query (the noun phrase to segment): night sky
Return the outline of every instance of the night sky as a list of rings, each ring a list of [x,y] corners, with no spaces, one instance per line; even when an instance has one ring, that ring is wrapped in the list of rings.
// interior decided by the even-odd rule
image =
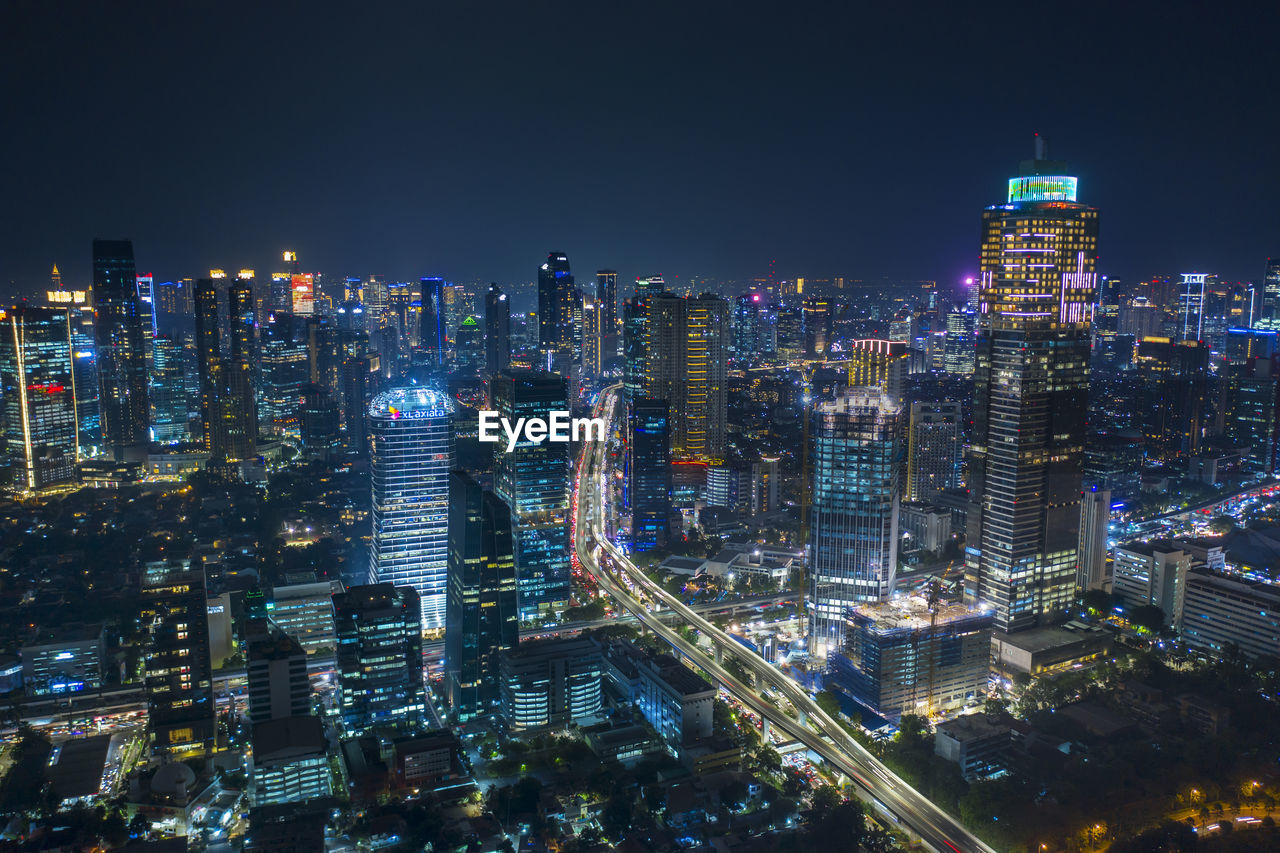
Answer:
[[[1081,199],[1102,209],[1101,271],[1124,279],[1196,269],[1258,280],[1268,254],[1280,254],[1280,56],[1275,3],[1227,15],[1203,5],[1155,3],[888,4],[612,3],[56,3],[11,0],[0,14],[0,74],[6,119],[0,126],[0,288],[42,290],[53,261],[73,286],[88,280],[92,237],[132,237],[140,266],[162,278],[200,275],[210,267],[276,269],[280,249],[295,248],[309,271],[402,278],[436,273],[455,280],[528,281],[551,248],[568,252],[580,279],[610,265],[628,279],[653,272],[735,279],[780,275],[957,279],[975,265],[980,208],[1003,200],[1004,184],[1041,131],[1080,177]]]

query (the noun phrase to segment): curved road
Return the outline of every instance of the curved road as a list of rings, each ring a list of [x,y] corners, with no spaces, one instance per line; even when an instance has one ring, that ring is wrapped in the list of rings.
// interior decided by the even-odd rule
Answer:
[[[608,506],[604,441],[584,447],[575,499],[575,546],[580,562],[596,576],[602,588],[671,646],[726,687],[730,693],[841,770],[938,853],[992,853],[996,852],[883,765],[826,713],[822,711],[800,685],[734,640],[647,577],[608,539],[603,524]],[[794,720],[763,700],[757,691],[733,677],[716,662],[661,621],[640,598],[623,586],[642,591],[647,598],[675,612],[713,642],[720,656],[731,654],[763,684],[772,684],[805,716],[808,726]],[[616,415],[618,386],[612,386],[601,395],[595,415],[612,422]],[[598,558],[597,549],[603,549],[607,562]]]

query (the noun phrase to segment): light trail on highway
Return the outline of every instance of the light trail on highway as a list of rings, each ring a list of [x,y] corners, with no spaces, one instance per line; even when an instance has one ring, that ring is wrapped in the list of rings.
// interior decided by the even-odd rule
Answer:
[[[798,683],[741,645],[649,578],[609,539],[604,523],[609,505],[605,459],[606,442],[587,443],[580,460],[573,510],[575,549],[584,571],[590,571],[602,589],[680,654],[725,686],[731,695],[810,748],[851,779],[931,848],[941,853],[996,853],[993,849],[889,770],[818,706]],[[773,685],[809,723],[807,727],[765,701],[755,689],[741,682],[700,649],[683,639],[637,596],[625,588],[626,584],[674,612],[711,641],[721,656],[730,654],[764,685]],[[595,415],[612,425],[616,417],[618,384],[603,391],[597,403]],[[608,560],[601,561],[596,548],[602,549]]]

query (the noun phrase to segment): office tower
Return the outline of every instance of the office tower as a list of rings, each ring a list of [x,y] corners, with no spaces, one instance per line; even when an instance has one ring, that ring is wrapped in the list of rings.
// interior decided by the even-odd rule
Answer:
[[[1246,657],[1263,656],[1270,658],[1280,656],[1280,586],[1272,582],[1202,565],[1194,565],[1186,572],[1185,581],[1176,594],[1173,625],[1177,628],[1181,641],[1192,649],[1221,657],[1229,647],[1235,647]]]
[[[508,297],[496,283],[491,283],[486,291],[485,306],[485,368],[487,375],[491,376],[498,373],[509,365],[511,352],[510,305]]]
[[[256,320],[252,271],[244,270],[231,285],[228,292],[229,304],[229,349],[226,369],[229,443],[229,456],[236,459],[247,459],[255,456],[258,418],[255,395],[256,341]]]
[[[648,313],[647,301],[642,300],[638,298],[625,300],[623,307],[623,384],[624,398],[629,402],[644,396],[644,388],[647,359],[647,335]]]
[[[213,279],[199,279],[195,293],[196,314],[195,319],[196,348],[200,390],[200,408],[204,446],[216,455],[226,454],[227,437],[222,433],[223,421],[221,415],[223,407],[223,366],[219,314],[219,301],[217,288]]]
[[[596,286],[594,300],[599,307],[600,317],[602,361],[606,364],[621,356],[621,340],[619,334],[619,323],[617,281],[617,273],[613,270],[599,270],[596,274]]]
[[[306,457],[313,460],[330,461],[336,459],[341,447],[341,427],[342,415],[340,403],[326,387],[313,383],[305,383],[302,388],[298,409],[299,423],[299,435],[303,452]]]
[[[876,387],[900,403],[904,402],[906,377],[909,363],[909,346],[907,342],[876,339],[864,339],[850,341],[848,353],[848,378],[850,387]]]
[[[789,360],[798,358],[803,354],[804,340],[803,314],[801,308],[796,306],[781,306],[776,309],[774,322],[775,334],[775,348],[777,353],[782,359]]]
[[[1225,366],[1219,371],[1227,374],[1225,434],[1232,444],[1246,454],[1244,462],[1253,472],[1268,473],[1276,471],[1277,432],[1280,427],[1280,364],[1276,363],[1280,355],[1280,332],[1262,329],[1230,329],[1227,334]]]
[[[583,379],[597,379],[602,373],[604,358],[603,309],[593,295],[586,295],[582,302],[582,349],[581,366]]]
[[[102,442],[117,460],[142,456],[147,449],[149,408],[146,390],[146,359],[144,327],[136,292],[137,283],[132,243],[127,240],[93,240],[93,304]]]
[[[370,376],[372,367],[368,353],[369,347],[367,332],[362,331],[340,332],[342,355],[340,370],[340,382],[341,418],[347,449],[354,456],[363,457],[368,449],[368,437],[366,412],[370,394]]]
[[[1110,579],[1107,574],[1107,562],[1108,540],[1112,493],[1110,489],[1093,487],[1082,495],[1080,507],[1080,535],[1078,564],[1076,584],[1081,589],[1104,589],[1108,587]]]
[[[815,408],[812,497],[809,537],[810,569],[810,648],[815,655],[824,655],[841,647],[845,610],[855,603],[883,600],[893,591],[897,560],[900,489],[901,406],[877,387],[854,387],[833,401],[819,403]]]
[[[277,630],[249,644],[246,668],[248,687],[248,717],[253,724],[296,716],[308,716],[311,712],[311,693],[307,667],[307,656],[297,639]]]
[[[178,759],[190,755],[211,753],[216,731],[206,593],[203,572],[184,563],[151,563],[144,568],[141,586],[141,625],[150,635],[145,647],[145,686],[148,705],[148,724],[152,755]]]
[[[737,297],[734,305],[733,328],[733,356],[736,361],[744,363],[754,363],[774,351],[772,318],[766,296],[759,292],[750,292]]]
[[[1180,333],[1179,340],[1204,340],[1206,335],[1206,324],[1209,320],[1212,291],[1217,287],[1217,275],[1194,273],[1183,273],[1179,289],[1178,304],[1178,313]]]
[[[567,256],[560,252],[551,252],[538,272],[538,346],[542,361],[539,366],[565,376],[569,376],[572,359],[574,330],[573,318],[575,283]]]
[[[996,608],[995,630],[1008,633],[1054,619],[1069,606],[1075,589],[1090,357],[1090,310],[1095,299],[1098,210],[1076,201],[1076,178],[1065,175],[1065,164],[1039,158],[1022,164],[1021,174],[1009,180],[1007,203],[992,205],[983,211],[979,327],[976,350],[974,418],[969,474],[971,503],[966,548],[966,593]]]
[[[375,731],[413,731],[421,728],[427,719],[423,673],[421,607],[417,592],[411,587],[380,583],[354,587],[333,596],[335,627],[337,641],[336,664],[339,686],[339,711],[344,731],[349,735],[361,735]]]
[[[421,294],[419,353],[415,360],[432,368],[443,368],[448,342],[446,328],[445,303],[445,292],[447,284],[443,279],[435,277],[425,277],[420,280]]]
[[[254,725],[252,733],[252,759],[253,803],[257,806],[274,806],[329,797],[332,792],[331,781],[333,775],[327,749],[328,741],[321,719],[308,714],[270,720]],[[322,849],[322,828],[315,846],[298,838],[298,832],[291,829],[289,843],[292,849]]]
[[[332,653],[335,646],[334,622],[332,596],[334,592],[341,591],[341,584],[337,581],[316,581],[313,576],[302,581],[274,587],[266,607],[270,620],[284,632],[298,641],[308,654]]]
[[[298,273],[290,276],[291,299],[289,306],[285,309],[298,316],[310,316],[316,313],[315,306],[316,296],[315,275],[310,273],[304,274]]]
[[[283,312],[272,312],[262,328],[260,382],[261,388],[259,412],[262,428],[265,432],[278,436],[287,435],[295,437],[299,435],[299,404],[304,386],[308,383],[308,354],[304,323],[295,321],[294,315]]]
[[[1268,258],[1264,272],[1261,299],[1261,304],[1260,316],[1255,324],[1256,328],[1271,330],[1280,330],[1280,258]]]
[[[336,395],[340,388],[341,342],[335,318],[327,316],[314,316],[305,318],[308,361],[309,381],[322,386],[331,393]]]
[[[974,344],[974,333],[976,322],[976,314],[971,311],[957,311],[948,313],[946,324],[946,334],[944,346],[944,368],[946,372],[968,376],[973,374],[975,357]]]
[[[602,706],[603,657],[599,646],[589,638],[531,640],[500,655],[500,680],[502,712],[509,727],[514,730],[536,729],[562,725],[598,714]]]
[[[21,303],[0,314],[0,409],[3,413],[3,431],[6,464],[9,468],[9,487],[17,491],[35,490],[74,480],[80,445],[70,308],[40,308]]]
[[[812,294],[805,297],[802,303],[802,314],[804,329],[804,353],[806,358],[822,358],[829,352],[833,330],[833,308],[831,300]]]
[[[149,273],[136,276],[136,294],[139,306],[139,310],[144,324],[144,335],[149,337],[157,333],[157,307],[153,298],[154,280],[154,275]]]
[[[451,706],[461,721],[496,710],[499,703],[499,659],[501,652],[514,648],[520,640],[512,520],[508,506],[493,493],[482,489],[469,473],[459,470],[450,475],[449,562],[445,647],[445,687]]]
[[[904,714],[930,715],[957,711],[986,695],[990,672],[991,638],[993,618],[989,611],[961,604],[930,601],[921,596],[900,596],[885,602],[857,604],[848,611],[842,647],[831,655],[827,682],[887,719],[897,720]]]
[[[725,451],[727,415],[726,363],[730,332],[728,302],[717,295],[705,294],[695,297],[679,297],[666,293],[649,298],[647,325],[647,352],[644,391],[646,397],[668,401],[672,417],[672,452],[675,457],[706,461],[723,458]]]
[[[956,488],[958,479],[961,425],[961,404],[957,401],[913,402],[910,409],[908,440],[906,499],[912,502],[926,502],[934,499],[944,490]]]
[[[454,437],[452,410],[447,397],[440,392],[415,386],[385,391],[375,396],[369,408],[369,430],[372,440],[372,535],[370,555],[370,576],[374,583],[413,587],[421,606],[421,628],[434,632],[444,629],[448,562],[448,476],[453,467]]]
[[[1142,430],[1146,458],[1157,463],[1170,464],[1194,456],[1199,452],[1205,429],[1209,376],[1209,348],[1197,340],[1173,341],[1167,338],[1148,338],[1138,343],[1135,366],[1143,378],[1138,397],[1137,426]]]
[[[151,440],[164,445],[170,445],[185,441],[188,435],[188,415],[189,409],[186,388],[184,335],[176,334],[160,334],[152,339],[152,370],[149,385],[149,397],[151,408]]]
[[[568,443],[535,442],[522,435],[511,452],[506,452],[506,444],[494,445],[495,490],[511,509],[515,531],[515,561],[521,620],[537,620],[567,607],[570,592],[569,521],[571,461]],[[549,418],[552,412],[568,410],[567,384],[563,376],[546,372],[509,368],[501,372],[491,383],[492,408],[514,425],[520,418]]]
[[[102,622],[86,624],[74,622],[43,626],[31,633],[24,632],[28,639],[20,649],[22,685],[27,696],[61,696],[88,691],[99,691],[104,684],[105,644],[105,628]]]
[[[670,520],[672,506],[671,419],[667,401],[641,398],[632,402],[629,413],[630,434],[628,444],[630,451],[628,493],[628,502],[632,517],[631,545],[634,550],[645,551],[665,546],[670,536]]]

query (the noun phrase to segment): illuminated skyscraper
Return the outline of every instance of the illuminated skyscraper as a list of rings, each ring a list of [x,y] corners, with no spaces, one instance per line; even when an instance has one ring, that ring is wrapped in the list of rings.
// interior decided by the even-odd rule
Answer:
[[[443,366],[448,342],[446,331],[445,300],[445,289],[447,284],[442,278],[421,278],[420,354],[414,361],[437,369]]]
[[[619,334],[617,279],[617,272],[613,270],[599,270],[596,275],[595,303],[599,306],[600,317],[602,361],[607,364],[610,360],[618,358],[621,354],[621,340]]]
[[[672,506],[671,429],[670,413],[666,401],[641,398],[631,402],[629,418],[630,434],[628,444],[630,452],[627,496],[632,518],[632,546],[635,550],[644,551],[664,546],[670,537],[669,520]]]
[[[204,573],[184,563],[156,563],[145,566],[141,586],[141,625],[149,635],[145,648],[145,682],[152,755],[176,758],[209,753],[213,750],[216,731],[209,627]]]
[[[454,470],[450,479],[449,560],[445,662],[446,691],[451,705],[461,721],[496,709],[499,702],[499,658],[502,651],[514,648],[520,640],[511,510],[493,493],[483,489],[467,472]]]
[[[830,300],[816,295],[809,295],[804,297],[802,304],[802,313],[804,328],[804,353],[806,358],[820,358],[826,355],[830,346],[833,329],[833,307]]]
[[[994,607],[997,631],[1016,631],[1055,619],[1070,604],[1075,588],[1088,392],[1091,308],[1095,300],[1098,210],[1077,202],[1077,181],[1060,162],[1038,159],[1024,162],[1019,176],[1009,179],[1007,201],[983,211],[979,324],[976,351],[974,421],[969,476],[971,502],[966,550],[966,594]]]
[[[877,387],[901,404],[904,400],[905,386],[909,355],[909,344],[902,340],[863,339],[851,341],[848,353],[848,378],[851,387]]]
[[[646,357],[644,395],[652,399],[667,400],[672,416],[671,445],[674,456],[707,461],[724,458],[727,418],[726,370],[731,328],[727,301],[711,293],[687,298],[664,293],[649,298],[646,326]]]
[[[261,344],[261,390],[259,411],[262,429],[273,435],[299,436],[299,407],[304,387],[308,382],[308,356],[305,323],[286,312],[273,312],[262,327]]]
[[[900,405],[877,387],[851,387],[842,397],[815,406],[815,432],[813,452],[812,510],[809,535],[810,583],[810,649],[818,655],[841,647],[846,609],[856,603],[883,600],[893,591],[897,561],[902,427]]]
[[[1245,462],[1253,471],[1270,473],[1275,471],[1280,427],[1280,332],[1260,329],[1230,329],[1227,336],[1225,373],[1227,382],[1225,432],[1232,445],[1248,453]]]
[[[569,376],[573,353],[574,328],[573,317],[576,287],[567,256],[561,252],[550,252],[547,261],[538,270],[538,343],[542,361],[540,366],[565,376]]]
[[[582,352],[581,363],[583,378],[594,379],[601,375],[604,361],[603,306],[597,302],[593,295],[585,295],[582,304]]]
[[[74,480],[80,442],[77,416],[76,379],[73,364],[71,307],[42,308],[20,304],[0,313],[0,402],[4,416],[3,431],[6,461],[10,470],[9,486],[17,490],[33,490]]]
[[[229,288],[229,347],[226,380],[228,384],[227,395],[230,443],[229,454],[232,459],[247,459],[255,456],[258,418],[255,393],[255,369],[257,364],[255,304],[252,271],[244,270]]]
[[[373,732],[413,732],[423,727],[426,720],[426,701],[423,674],[421,607],[413,587],[380,583],[353,587],[333,596],[334,625],[337,639],[336,662],[339,686],[339,711],[345,734],[361,735]]]
[[[974,336],[976,321],[976,314],[968,310],[949,312],[946,319],[946,333],[944,345],[944,368],[946,372],[968,376],[973,374],[975,363],[975,341]]]
[[[188,398],[186,390],[184,339],[182,335],[160,334],[152,340],[152,369],[149,386],[152,437],[155,442],[168,445],[186,441],[188,433]]]
[[[515,530],[515,560],[521,620],[535,620],[565,609],[570,595],[569,528],[571,463],[568,443],[534,441],[522,436],[509,454],[505,444],[494,445],[495,490],[511,509]],[[568,411],[567,383],[562,376],[546,372],[507,368],[491,382],[492,408],[514,425],[520,418],[549,418],[553,411]]]
[[[214,279],[199,279],[195,290],[196,313],[195,320],[197,356],[200,390],[200,406],[204,446],[216,457],[225,457],[229,450],[230,438],[226,430],[226,395],[225,365],[222,352],[219,312],[219,294]]]
[[[448,480],[454,457],[454,435],[452,413],[448,399],[443,393],[419,387],[391,389],[375,396],[369,408],[369,429],[372,439],[372,537],[370,555],[370,576],[374,583],[413,587],[420,599],[422,630],[437,631],[445,627],[446,591],[448,563]]]
[[[1262,293],[1262,303],[1260,317],[1255,325],[1259,328],[1274,330],[1280,330],[1280,258],[1268,258],[1264,274]]]
[[[1142,430],[1145,454],[1152,463],[1172,464],[1185,461],[1199,452],[1205,429],[1209,382],[1209,347],[1197,340],[1172,341],[1167,338],[1145,338],[1138,344],[1135,365],[1143,379],[1139,392],[1135,426]]]
[[[509,365],[511,352],[511,319],[510,302],[507,296],[496,283],[491,283],[486,293],[485,304],[485,371],[490,376],[498,373]]]
[[[94,323],[98,374],[102,441],[116,459],[140,458],[145,454],[149,438],[149,408],[147,393],[145,330],[137,296],[137,281],[132,243],[127,240],[93,240],[94,281],[93,286]]]
[[[936,402],[915,402],[911,403],[908,433],[908,457],[906,499],[913,502],[927,502],[937,497],[942,491],[956,487],[959,464],[961,413],[961,404],[955,401]]]

